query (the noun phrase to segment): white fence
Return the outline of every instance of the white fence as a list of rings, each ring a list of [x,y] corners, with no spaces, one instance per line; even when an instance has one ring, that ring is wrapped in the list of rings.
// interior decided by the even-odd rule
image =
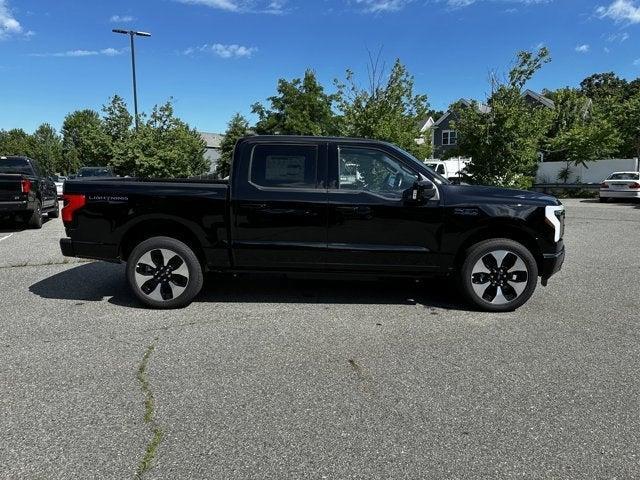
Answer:
[[[581,165],[577,166],[570,164],[571,174],[566,183],[600,183],[613,172],[618,171],[639,171],[639,165],[638,159],[610,159],[587,162],[585,166]],[[558,179],[558,174],[567,167],[567,162],[545,162],[539,164],[536,179],[536,183],[540,184],[559,183],[564,183],[564,181]]]

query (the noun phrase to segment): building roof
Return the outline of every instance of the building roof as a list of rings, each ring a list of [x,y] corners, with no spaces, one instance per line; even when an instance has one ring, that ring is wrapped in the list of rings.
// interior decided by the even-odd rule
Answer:
[[[219,133],[215,133],[199,132],[204,141],[206,142],[207,148],[220,148],[222,140],[224,139],[224,135]]]
[[[550,99],[538,93],[528,89],[523,93],[523,97],[527,97],[527,96],[537,101],[543,105],[547,107],[552,109],[555,108],[555,103]]]

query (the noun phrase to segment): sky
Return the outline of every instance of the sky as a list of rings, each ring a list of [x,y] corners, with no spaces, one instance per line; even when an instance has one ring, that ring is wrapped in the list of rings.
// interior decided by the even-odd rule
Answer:
[[[328,91],[333,91],[333,79],[344,78],[345,69],[352,69],[361,83],[366,84],[367,51],[380,51],[388,68],[399,57],[415,77],[416,92],[427,94],[432,108],[443,110],[458,98],[485,99],[490,71],[506,73],[519,50],[548,46],[553,59],[527,86],[535,90],[574,86],[591,73],[611,71],[629,80],[640,76],[640,0],[106,0],[0,0],[0,129],[22,128],[29,132],[45,121],[59,129],[67,113],[82,108],[100,109],[114,93],[124,97],[132,109],[131,62],[128,37],[110,32],[114,27],[151,32],[153,37],[136,39],[139,105],[142,112],[173,97],[177,115],[200,131],[222,132],[233,113],[239,112],[251,118],[251,105],[274,94],[278,78],[301,77],[307,68],[313,69]]]

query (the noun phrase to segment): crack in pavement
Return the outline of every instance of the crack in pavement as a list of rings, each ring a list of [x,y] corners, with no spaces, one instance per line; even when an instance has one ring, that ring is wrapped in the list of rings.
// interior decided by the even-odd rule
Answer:
[[[54,261],[39,263],[32,263],[26,262],[10,265],[0,265],[0,269],[8,269],[17,268],[34,267],[48,266],[63,265],[78,265],[92,262],[89,260],[84,261],[82,260],[62,260],[60,261]]]
[[[151,356],[155,350],[159,337],[156,337],[153,341],[147,348],[140,363],[136,377],[140,385],[144,398],[144,421],[150,428],[152,436],[148,443],[143,456],[138,465],[135,476],[135,480],[140,480],[150,470],[158,448],[163,439],[164,433],[163,429],[156,420],[155,413],[155,399],[151,387],[148,374],[148,367]]]

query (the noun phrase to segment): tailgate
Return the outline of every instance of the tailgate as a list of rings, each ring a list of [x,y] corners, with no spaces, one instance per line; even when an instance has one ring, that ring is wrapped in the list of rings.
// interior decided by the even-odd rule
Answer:
[[[23,175],[17,174],[0,174],[0,201],[15,201],[23,198],[22,189],[22,185]]]

